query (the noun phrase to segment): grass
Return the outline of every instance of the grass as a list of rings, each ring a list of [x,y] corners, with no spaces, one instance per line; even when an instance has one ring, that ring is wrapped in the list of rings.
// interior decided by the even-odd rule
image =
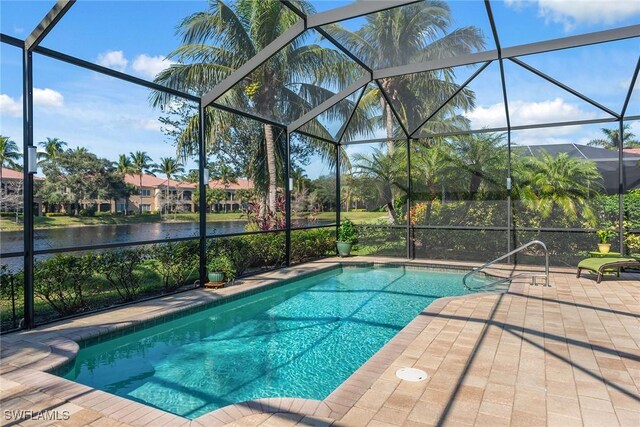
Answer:
[[[131,215],[127,216],[117,215],[99,215],[92,217],[83,217],[61,216],[52,217],[40,216],[34,218],[34,228],[39,229],[66,227],[75,227],[95,225],[110,225],[127,224],[167,222],[197,222],[199,218],[199,213],[178,213],[164,216],[157,214]],[[342,219],[348,219],[360,223],[375,223],[381,219],[386,219],[386,212],[341,212]],[[243,213],[207,213],[207,221],[242,221],[247,219]],[[23,230],[22,217],[17,224],[14,218],[6,217],[0,217],[0,231],[18,231]],[[335,212],[322,212],[317,215],[317,220],[328,221],[335,221]],[[307,215],[298,215],[293,219],[304,219]]]

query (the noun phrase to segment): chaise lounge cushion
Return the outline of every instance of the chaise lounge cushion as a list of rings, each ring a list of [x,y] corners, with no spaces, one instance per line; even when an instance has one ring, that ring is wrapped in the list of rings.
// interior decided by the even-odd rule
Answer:
[[[578,265],[577,277],[579,278],[582,270],[589,270],[598,274],[597,283],[600,283],[605,270],[613,269],[619,274],[620,268],[627,267],[640,267],[640,262],[634,258],[626,257],[612,257],[608,258],[588,258],[581,261]]]

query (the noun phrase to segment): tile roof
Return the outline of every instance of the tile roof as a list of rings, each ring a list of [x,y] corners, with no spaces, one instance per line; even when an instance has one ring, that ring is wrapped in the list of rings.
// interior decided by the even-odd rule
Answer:
[[[2,171],[2,179],[9,179],[22,180],[23,178],[23,172],[0,166],[0,168]],[[34,174],[34,180],[37,181],[42,181],[45,179]]]
[[[232,190],[249,189],[253,189],[254,187],[253,183],[249,179],[243,178],[237,178],[237,183],[229,183],[226,188],[227,189]],[[225,189],[224,184],[221,180],[209,180],[209,187],[212,188]]]
[[[155,188],[159,187],[163,187],[167,185],[167,179],[153,176],[146,174],[142,174],[142,187],[151,187]],[[177,188],[194,189],[196,188],[196,184],[192,183],[178,181],[171,179],[169,181],[169,187]],[[126,174],[124,178],[125,179],[125,183],[130,184],[137,186],[140,186],[140,174]]]

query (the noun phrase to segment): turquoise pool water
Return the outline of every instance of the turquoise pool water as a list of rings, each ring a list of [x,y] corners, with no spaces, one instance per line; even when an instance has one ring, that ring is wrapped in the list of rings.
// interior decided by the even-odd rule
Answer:
[[[398,268],[345,268],[336,269],[120,337],[89,346],[80,351],[74,363],[63,377],[189,418],[194,418],[227,405],[257,398],[274,397],[296,397],[324,399],[419,313],[436,298],[467,293],[461,282],[462,274]]]

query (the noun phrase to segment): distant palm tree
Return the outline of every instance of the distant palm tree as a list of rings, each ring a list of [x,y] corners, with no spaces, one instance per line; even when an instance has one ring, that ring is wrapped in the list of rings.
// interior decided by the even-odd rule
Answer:
[[[132,160],[125,154],[120,154],[117,162],[115,162],[116,171],[123,175],[131,174],[135,172]],[[125,183],[124,188],[122,195],[124,196],[125,204],[125,215],[129,214],[128,213],[128,206],[129,198],[134,189],[132,185]]]
[[[169,214],[169,186],[171,178],[174,175],[184,171],[184,169],[180,163],[176,159],[169,157],[161,157],[159,163],[154,166],[153,173],[161,173],[165,175],[167,180],[166,180],[165,203],[165,214]],[[177,193],[177,187],[176,190]]]
[[[115,164],[116,169],[119,173],[124,174],[129,174],[135,172],[134,167],[132,159],[125,154],[120,154],[118,160]]]
[[[445,1],[428,0],[365,16],[365,24],[354,33],[337,24],[326,27],[328,31],[370,67],[377,69],[452,57],[484,48],[484,36],[479,28],[470,26],[448,31],[453,19],[448,5]],[[404,120],[411,133],[425,119],[459,87],[455,82],[455,73],[452,68],[415,74],[381,79],[381,85]],[[465,88],[436,119],[436,126],[432,125],[432,130],[441,131],[453,130],[466,126],[466,120],[452,112],[457,108],[466,110],[474,106],[474,94]],[[386,135],[390,140],[397,131],[391,109],[378,89],[373,89],[374,96],[364,97],[363,101],[379,103],[381,113],[379,117],[386,130]],[[389,153],[394,150],[393,144],[388,143]]]
[[[424,140],[420,140],[412,145],[412,188],[412,200],[426,200],[426,206],[424,220],[425,224],[429,224],[433,208],[433,203],[438,195],[439,189],[444,183],[451,182],[451,173],[453,168],[450,161],[451,157],[451,153],[449,147],[445,144],[438,143],[434,144],[428,144]]]
[[[146,152],[142,151],[136,151],[135,153],[131,151],[130,155],[132,166],[133,173],[139,175],[139,188],[138,188],[140,195],[139,213],[142,213],[142,179],[143,173],[148,173],[150,168],[152,168],[154,165],[150,156]]]
[[[572,158],[566,152],[553,156],[542,149],[540,157],[526,157],[521,160],[521,164],[515,165],[514,170],[516,177],[516,197],[527,207],[544,219],[560,213],[572,220],[583,219],[592,224],[596,223],[596,216],[590,202],[602,186],[602,177],[598,171],[595,162]]]
[[[8,137],[0,135],[0,182],[2,179],[2,168],[6,167],[19,169],[19,164],[16,162],[23,156],[18,150],[17,144]]]
[[[397,225],[398,221],[394,206],[394,190],[398,189],[406,191],[405,181],[406,171],[406,150],[397,150],[391,153],[385,152],[379,148],[375,148],[371,154],[357,154],[353,155],[355,174],[370,178],[375,182],[380,198],[384,204],[388,214],[390,223]]]
[[[44,151],[37,154],[37,157],[40,164],[49,161],[54,161],[58,156],[64,152],[64,148],[68,145],[65,141],[63,141],[58,138],[51,138],[47,137],[46,141],[42,141],[38,143],[39,146],[44,148]]]
[[[619,128],[617,127],[614,129],[601,128],[601,132],[604,134],[605,138],[595,139],[591,140],[587,145],[592,146],[597,146],[612,150],[617,150],[619,146]],[[625,124],[623,127],[623,148],[640,148],[640,141],[634,139],[635,135],[629,130],[631,125]]]
[[[209,10],[193,14],[182,21],[178,28],[184,43],[168,56],[179,62],[158,74],[155,81],[172,88],[192,93],[204,94],[254,56],[300,18],[276,0],[239,0],[230,6],[221,0],[210,1]],[[219,102],[250,111],[255,109],[277,117],[284,122],[291,122],[333,94],[326,87],[339,90],[358,78],[362,71],[337,50],[305,42],[307,34],[297,38],[229,91]],[[264,186],[268,209],[275,213],[278,187],[277,170],[281,169],[284,150],[280,130],[265,123],[260,140],[261,145],[257,159],[261,170],[252,169],[252,178],[259,187]],[[211,132],[221,133],[231,128],[230,123],[238,120],[212,110],[206,128]],[[171,102],[171,95],[157,91],[152,100],[155,106]],[[330,158],[333,151],[331,146],[312,139],[310,143]],[[308,2],[299,0],[295,3],[310,14],[314,8]],[[321,135],[322,127],[315,119],[309,124]],[[347,117],[351,110],[348,105],[341,104],[343,117]],[[193,136],[195,129],[191,126],[184,131]]]

